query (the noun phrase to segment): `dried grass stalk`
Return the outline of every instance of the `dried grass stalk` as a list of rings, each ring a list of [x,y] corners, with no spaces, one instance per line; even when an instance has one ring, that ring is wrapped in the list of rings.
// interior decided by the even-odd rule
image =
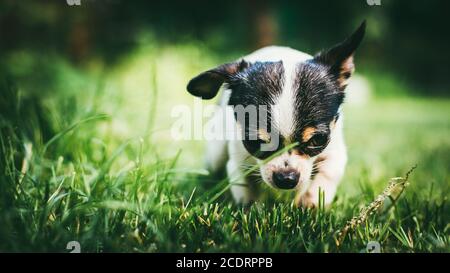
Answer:
[[[388,185],[381,194],[377,196],[373,202],[361,209],[360,213],[347,222],[345,226],[338,232],[338,238],[336,242],[337,246],[340,246],[343,242],[347,234],[366,221],[370,215],[374,214],[384,203],[388,199],[392,201],[392,205],[388,208],[396,204],[395,203],[401,195],[408,184],[408,180],[410,175],[417,166],[413,166],[406,174],[405,177],[399,177],[391,178]]]

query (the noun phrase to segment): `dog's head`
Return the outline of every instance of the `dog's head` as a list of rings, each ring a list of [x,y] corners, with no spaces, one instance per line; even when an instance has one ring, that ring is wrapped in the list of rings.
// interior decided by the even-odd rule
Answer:
[[[243,60],[236,62],[224,64],[200,74],[189,82],[187,89],[193,95],[207,100],[216,96],[222,84],[226,83],[231,91],[229,103],[235,110],[235,116],[243,135],[243,143],[248,152],[260,162],[261,175],[264,181],[275,188],[286,189],[305,189],[313,172],[313,166],[330,141],[335,124],[339,117],[339,109],[345,95],[344,90],[350,77],[354,70],[353,55],[365,33],[365,21],[359,28],[346,40],[326,50],[303,62],[247,62]],[[279,152],[292,143],[299,144],[286,151]]]

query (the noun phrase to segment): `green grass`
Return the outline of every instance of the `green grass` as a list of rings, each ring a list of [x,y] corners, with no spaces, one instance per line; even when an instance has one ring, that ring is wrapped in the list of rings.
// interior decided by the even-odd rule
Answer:
[[[83,252],[324,252],[359,252],[371,241],[379,241],[384,252],[450,252],[450,212],[448,198],[450,191],[450,100],[399,97],[377,98],[362,106],[347,105],[345,111],[345,130],[349,153],[349,162],[335,201],[329,209],[300,209],[293,206],[291,193],[279,193],[264,186],[267,197],[247,210],[234,205],[226,188],[227,184],[208,177],[202,167],[203,142],[197,141],[174,142],[170,137],[170,109],[176,104],[193,102],[183,87],[188,79],[197,72],[219,61],[193,44],[161,48],[142,48],[111,70],[103,70],[94,63],[86,73],[78,71],[59,61],[58,81],[47,95],[29,93],[35,84],[17,82],[19,89],[4,82],[0,88],[0,251],[66,252],[67,241],[79,240]],[[388,184],[391,177],[402,176],[417,163],[404,194],[390,208],[380,210],[347,235],[339,247],[336,242],[338,231],[365,206],[374,200]],[[64,79],[76,79],[66,86]]]

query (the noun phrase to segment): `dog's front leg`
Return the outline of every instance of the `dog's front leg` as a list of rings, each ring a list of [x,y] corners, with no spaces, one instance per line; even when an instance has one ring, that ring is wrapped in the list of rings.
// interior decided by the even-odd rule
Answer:
[[[317,168],[318,172],[313,179],[309,188],[304,194],[297,195],[296,203],[298,206],[313,207],[317,207],[319,203],[319,191],[323,192],[324,205],[327,206],[332,202],[336,193],[338,185],[344,173],[347,158],[345,146],[342,144],[338,147],[321,158],[318,158]]]
[[[227,164],[227,171],[231,186],[230,187],[231,192],[234,199],[237,204],[247,205],[253,203],[257,198],[257,192],[258,192],[256,184],[251,181],[245,175],[244,170],[240,167],[238,163],[230,159]]]
[[[325,173],[319,173],[312,182],[310,187],[307,192],[302,195],[297,197],[297,205],[307,207],[317,207],[320,201],[319,196],[319,192],[321,191],[323,195],[324,201],[325,206],[329,205],[333,200],[334,196],[335,196],[338,184],[339,184],[340,178],[334,178]]]
[[[258,195],[258,187],[257,182],[252,179],[248,172],[251,166],[256,166],[255,162],[251,161],[248,154],[242,146],[242,142],[231,142],[229,145],[229,159],[226,166],[227,170],[228,178],[231,185],[230,188],[233,197],[237,204],[247,205],[257,200]]]

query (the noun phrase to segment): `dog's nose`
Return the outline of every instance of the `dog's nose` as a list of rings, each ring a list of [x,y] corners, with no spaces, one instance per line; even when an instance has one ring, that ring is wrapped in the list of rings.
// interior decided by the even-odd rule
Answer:
[[[276,186],[281,189],[291,189],[295,187],[297,185],[300,175],[297,171],[293,170],[285,170],[281,171],[275,172],[273,174],[273,181]]]

